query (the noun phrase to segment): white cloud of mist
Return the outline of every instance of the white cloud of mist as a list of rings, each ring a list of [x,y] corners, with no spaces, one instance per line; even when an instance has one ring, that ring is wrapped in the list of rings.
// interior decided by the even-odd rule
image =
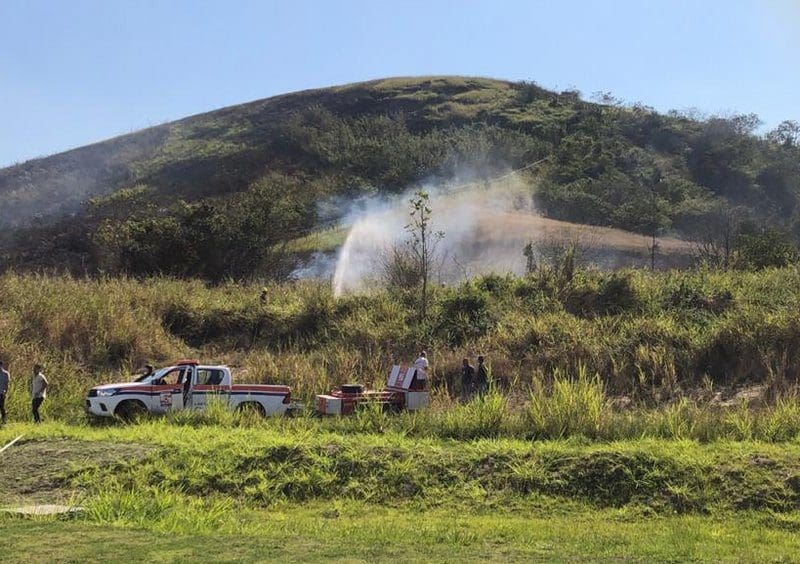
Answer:
[[[436,247],[436,273],[442,282],[450,282],[482,272],[496,271],[500,272],[519,271],[524,264],[521,247],[516,240],[502,244],[502,225],[497,223],[497,215],[510,212],[533,214],[532,188],[519,175],[513,173],[491,181],[470,181],[432,182],[426,183],[395,198],[361,202],[360,209],[351,216],[352,224],[345,243],[339,252],[333,278],[334,291],[338,295],[347,292],[367,290],[379,277],[382,257],[388,249],[407,240],[409,234],[405,226],[409,223],[410,200],[416,190],[423,190],[430,195],[429,205],[432,210],[431,232],[444,231],[444,237]],[[469,171],[458,178],[475,177]]]
[[[335,257],[318,252],[293,274],[299,278],[331,279],[336,296],[346,293],[368,291],[380,285],[381,271],[387,250],[408,240],[406,226],[409,222],[410,200],[416,190],[423,190],[430,195],[429,206],[432,211],[431,232],[442,231],[445,235],[436,248],[434,281],[448,284],[461,282],[476,275],[488,273],[523,273],[525,268],[524,245],[530,241],[546,244],[580,239],[582,244],[591,247],[590,260],[600,266],[647,265],[649,238],[615,229],[589,227],[546,218],[537,213],[533,201],[534,180],[529,176],[515,172],[490,180],[464,180],[478,177],[471,170],[454,180],[428,182],[393,197],[360,198],[352,202],[341,224],[350,226],[346,240]],[[686,244],[672,239],[662,239],[659,244],[666,253],[687,254]]]

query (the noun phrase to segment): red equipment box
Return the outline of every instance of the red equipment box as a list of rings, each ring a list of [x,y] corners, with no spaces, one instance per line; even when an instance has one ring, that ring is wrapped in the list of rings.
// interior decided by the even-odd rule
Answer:
[[[362,386],[353,384],[343,385],[330,393],[316,396],[315,406],[318,413],[325,415],[345,415],[353,413],[357,406],[369,403],[378,403],[388,410],[398,411],[403,409],[414,410],[425,408],[429,403],[429,392],[424,388],[425,380],[419,380],[415,378],[415,368],[402,365],[395,365],[390,372],[385,389],[379,391],[371,390],[364,390]]]

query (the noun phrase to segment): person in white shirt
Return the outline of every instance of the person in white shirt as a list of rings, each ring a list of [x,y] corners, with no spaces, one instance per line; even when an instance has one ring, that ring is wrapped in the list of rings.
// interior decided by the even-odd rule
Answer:
[[[31,383],[32,405],[32,411],[34,420],[37,424],[41,422],[41,418],[39,412],[40,407],[46,397],[48,382],[42,371],[41,365],[35,364],[33,368],[33,372],[34,374]]]
[[[414,361],[415,374],[415,378],[420,386],[424,389],[427,383],[427,375],[429,363],[424,350],[420,352],[420,353],[418,358]]]

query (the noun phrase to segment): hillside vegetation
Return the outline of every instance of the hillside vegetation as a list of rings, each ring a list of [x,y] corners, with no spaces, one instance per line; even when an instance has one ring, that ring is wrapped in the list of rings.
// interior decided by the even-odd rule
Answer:
[[[524,402],[530,389],[549,384],[555,372],[568,377],[599,375],[606,395],[626,396],[643,405],[676,401],[683,397],[707,401],[741,386],[763,385],[763,400],[769,402],[792,392],[800,369],[800,321],[800,273],[795,267],[748,272],[699,271],[690,273],[578,270],[570,280],[545,268],[524,278],[485,276],[452,288],[435,288],[426,325],[417,322],[415,292],[399,290],[335,299],[329,286],[315,283],[287,283],[268,286],[266,303],[260,301],[261,287],[232,283],[209,287],[197,281],[70,278],[7,274],[0,277],[0,351],[15,374],[24,379],[34,361],[43,361],[53,384],[49,413],[71,420],[82,417],[82,397],[92,384],[126,378],[148,360],[163,363],[188,356],[232,364],[240,381],[289,383],[302,401],[348,380],[381,385],[391,364],[411,361],[421,346],[428,349],[433,365],[433,383],[444,394],[457,393],[461,358],[483,353],[488,357],[495,380]],[[28,410],[25,393],[10,395],[11,412],[21,417]]]
[[[75,150],[0,170],[0,258],[4,267],[28,268],[51,267],[79,273],[167,274],[213,280],[285,276],[294,264],[285,244],[340,218],[354,197],[399,193],[427,179],[480,178],[541,161],[523,177],[539,210],[554,219],[616,227],[644,233],[669,229],[702,239],[709,225],[769,219],[782,237],[797,233],[797,197],[800,184],[800,153],[797,124],[786,122],[763,137],[754,134],[759,123],[755,116],[699,117],[673,112],[662,115],[641,104],[626,106],[604,94],[596,104],[585,101],[575,92],[550,92],[533,84],[460,77],[433,77],[384,80],[284,95],[195,116]]]

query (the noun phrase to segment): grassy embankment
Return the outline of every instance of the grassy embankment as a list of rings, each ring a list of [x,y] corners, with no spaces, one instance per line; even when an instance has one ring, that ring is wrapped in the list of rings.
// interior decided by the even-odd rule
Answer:
[[[47,518],[25,521],[0,516],[4,532],[0,547],[12,559],[151,558],[205,560],[277,558],[299,560],[330,558],[444,560],[454,559],[611,558],[789,560],[798,548],[800,469],[797,443],[719,442],[704,445],[691,441],[638,440],[599,444],[582,440],[535,442],[501,439],[468,441],[410,438],[397,433],[344,435],[311,428],[302,419],[291,429],[256,425],[250,428],[157,421],[124,427],[87,428],[50,423],[40,427],[17,423],[0,431],[0,442],[24,432],[27,438],[0,461],[3,472],[28,478],[3,483],[3,498],[17,501],[69,499],[87,508],[83,515],[66,521]],[[31,534],[43,541],[31,545]]]

